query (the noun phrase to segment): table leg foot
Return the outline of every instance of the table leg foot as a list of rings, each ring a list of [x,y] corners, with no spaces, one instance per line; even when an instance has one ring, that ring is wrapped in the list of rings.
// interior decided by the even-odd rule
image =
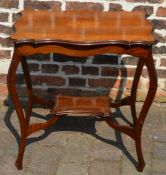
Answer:
[[[137,169],[139,172],[143,172],[144,166],[145,168],[145,163],[138,163]]]
[[[23,162],[23,158],[25,150],[26,144],[26,136],[22,136],[21,139],[19,147],[19,151],[17,159],[15,165],[19,171],[20,170],[23,169],[23,165],[22,167]]]
[[[18,160],[16,160],[15,165],[16,166],[18,170],[22,170],[23,169],[22,162],[21,162]]]
[[[141,140],[141,136],[137,136],[135,142],[136,147],[136,151],[138,159],[137,171],[138,170],[140,172],[142,172],[145,166],[145,163],[142,151]]]

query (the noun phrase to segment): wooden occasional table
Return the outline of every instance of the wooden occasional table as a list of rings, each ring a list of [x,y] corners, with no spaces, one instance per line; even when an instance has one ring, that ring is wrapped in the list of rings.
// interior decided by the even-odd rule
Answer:
[[[19,119],[21,130],[21,136],[18,157],[16,161],[16,165],[18,169],[22,169],[22,164],[26,143],[26,138],[31,134],[42,129],[45,129],[54,124],[60,116],[75,115],[99,116],[103,118],[109,126],[130,136],[135,142],[136,149],[138,160],[138,171],[142,171],[145,165],[141,145],[141,134],[144,121],[155,95],[157,87],[157,78],[152,55],[152,44],[154,43],[154,39],[151,33],[152,28],[150,23],[145,18],[143,12],[108,12],[86,11],[67,11],[63,12],[32,10],[24,10],[22,13],[22,17],[14,24],[15,32],[11,37],[14,41],[15,44],[14,53],[9,70],[7,79],[8,83],[8,89],[14,104]],[[56,98],[56,105],[54,106],[53,102],[47,101],[38,97],[33,95],[33,90],[30,76],[25,56],[40,53],[40,54],[53,53],[79,57],[85,57],[98,54],[109,53],[107,52],[117,54],[126,54],[139,57],[139,59],[135,75],[132,86],[131,95],[115,103],[109,101],[109,97],[80,97],[58,96]],[[136,94],[139,80],[144,65],[146,66],[149,74],[149,87],[148,92],[139,116],[136,113]],[[19,63],[21,63],[25,77],[29,98],[25,115],[21,106],[16,89],[15,80],[16,82],[16,70]],[[32,109],[32,104],[40,104],[47,105],[52,108],[52,118],[44,123],[36,123],[30,124],[30,117]],[[124,105],[128,105],[130,106],[133,119],[133,126],[121,125],[113,120],[111,116],[110,107],[117,108]],[[73,105],[69,101],[74,101]],[[84,105],[85,104],[92,104],[90,105]],[[64,101],[66,105],[64,106]]]

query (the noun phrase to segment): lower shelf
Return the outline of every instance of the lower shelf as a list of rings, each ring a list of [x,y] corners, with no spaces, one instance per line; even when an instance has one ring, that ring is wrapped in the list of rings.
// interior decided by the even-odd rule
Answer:
[[[111,112],[110,110],[109,103],[110,100],[109,97],[104,96],[90,97],[82,97],[70,96],[66,96],[58,95],[55,100],[55,105],[51,111],[51,114],[61,115],[70,116],[102,116]]]

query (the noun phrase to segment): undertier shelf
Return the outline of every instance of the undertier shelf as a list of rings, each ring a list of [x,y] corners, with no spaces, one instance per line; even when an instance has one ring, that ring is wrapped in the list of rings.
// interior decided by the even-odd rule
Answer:
[[[51,111],[52,114],[70,116],[99,116],[101,117],[106,115],[110,113],[111,112],[110,109],[109,104],[110,98],[105,96],[89,97],[68,96],[66,96],[58,95],[55,100],[55,104],[52,110]]]

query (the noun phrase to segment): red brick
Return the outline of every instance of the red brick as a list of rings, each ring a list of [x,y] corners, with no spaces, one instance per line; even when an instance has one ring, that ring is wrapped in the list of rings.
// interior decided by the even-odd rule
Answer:
[[[101,75],[104,76],[115,76],[115,79],[119,74],[119,69],[115,67],[101,67]]]
[[[90,75],[99,75],[99,68],[98,67],[88,66],[82,66],[82,74],[85,75],[89,74]]]
[[[142,76],[145,78],[148,78],[148,73],[146,68],[144,68],[142,72]]]
[[[0,33],[3,33],[7,35],[11,35],[13,33],[13,29],[11,27],[0,24]]]
[[[21,12],[19,13],[13,13],[12,23],[13,22],[14,22],[18,20],[18,18],[19,20],[21,16]]]
[[[118,86],[119,88],[119,83],[120,81],[115,79],[101,78],[99,79],[88,79],[88,81],[89,87],[94,88],[104,88],[102,87],[107,88],[117,87]]]
[[[59,10],[57,11],[61,10],[61,2],[53,1],[46,1],[48,2],[42,1],[27,0],[25,1],[24,2],[24,7],[27,9],[39,9],[41,10],[48,9]]]
[[[117,95],[119,90],[115,89],[111,89],[109,93],[110,100],[113,101],[115,98],[116,100]]]
[[[35,85],[40,85],[44,84],[44,83],[48,85],[63,86],[65,85],[65,79],[61,77],[55,76],[34,76],[33,74],[32,79],[32,83]]]
[[[165,36],[162,34],[154,32],[153,35],[157,41],[158,40],[160,42],[165,43],[166,41],[166,36]]]
[[[3,8],[10,8],[8,9],[13,8],[18,8],[19,2],[19,0],[0,0],[0,7]]]
[[[135,68],[124,68],[110,67],[102,67],[101,71],[101,75],[106,76],[114,76],[115,78],[119,76],[120,75],[122,77],[133,77],[135,74]]]
[[[133,7],[135,8],[131,11],[141,11],[145,12],[146,15],[149,16],[153,14],[154,10],[153,11],[153,6],[145,6],[141,5],[139,6]]]
[[[17,85],[17,89],[18,95],[19,97],[23,97],[26,98],[27,96],[27,88],[26,87],[22,87],[22,85]]]
[[[150,3],[163,3],[165,1],[163,0],[149,0]]]
[[[137,69],[133,68],[121,68],[121,72],[120,70],[121,74],[121,77],[134,77],[135,73],[135,70]]]
[[[154,46],[153,49],[153,54],[166,54],[166,46],[159,46],[161,47]]]
[[[158,88],[156,94],[157,97],[166,97],[166,91],[163,90]]]
[[[40,97],[45,99],[49,99],[54,100],[54,97],[52,93],[50,98],[49,95],[47,91],[43,89],[39,88],[35,88],[37,87],[33,88],[34,95],[36,95]]]
[[[79,67],[78,66],[70,65],[65,65],[62,67],[62,71],[66,73],[64,74],[71,75],[78,74],[79,72]]]
[[[126,80],[126,82],[124,86],[126,87],[124,88],[131,90],[132,84],[133,84],[133,80]],[[138,89],[144,88],[142,89],[147,89],[147,87],[142,87],[142,84],[145,84],[140,81],[145,81],[142,79],[141,78],[138,85]]]
[[[163,3],[165,1],[163,0],[124,0],[127,2],[143,2],[156,3]]]
[[[154,29],[165,29],[166,27],[166,21],[164,20],[155,19],[151,21],[153,25]]]
[[[157,72],[158,78],[166,78],[166,68],[165,70],[163,69],[157,69]]]
[[[161,58],[161,61],[160,66],[166,66],[166,59],[162,58],[164,59]]]
[[[24,75],[20,73],[16,75],[16,84],[25,84]]]
[[[11,39],[7,38],[0,38],[0,45],[3,47],[13,47],[13,43]]]
[[[36,54],[34,55],[26,57],[30,60],[37,61],[37,62],[40,61],[50,61],[50,54]]]
[[[94,89],[91,89],[87,90],[82,90],[81,94],[79,95],[84,96],[102,96],[110,94],[109,93],[109,89],[100,89],[98,90]]]
[[[133,81],[131,80],[126,80],[125,85],[126,90],[127,89],[131,89]]]
[[[6,84],[7,82],[7,75],[5,74],[0,74],[0,84]]]
[[[109,95],[111,101],[116,101],[121,100],[122,96],[123,95],[124,96],[129,96],[130,95],[130,91],[126,89],[111,89]],[[118,94],[123,94],[121,95]]]
[[[148,2],[148,0],[124,0],[127,2]]]
[[[54,54],[53,56],[53,60],[56,62],[72,62],[85,63],[86,62],[86,58],[84,57],[75,57],[67,56],[59,54]]]
[[[86,85],[86,80],[81,78],[69,78],[69,86],[70,86],[74,87],[72,86],[77,87],[85,87]]]
[[[48,88],[48,90],[47,91],[51,99],[53,95],[54,96],[61,94],[62,95],[64,95],[71,96],[69,95],[74,96],[81,96],[82,90],[80,89],[74,88],[76,87],[72,88],[66,88],[62,87],[64,88]]]
[[[111,88],[115,88],[118,89],[121,88],[119,89],[123,88],[123,81],[125,80],[121,79],[116,79],[115,83],[114,84]]]
[[[41,68],[42,73],[57,73],[59,68],[59,66],[54,64],[43,64]]]
[[[118,11],[122,10],[122,5],[118,4],[110,3],[109,6],[109,11]]]
[[[39,64],[31,63],[29,65],[28,63],[29,70],[30,72],[34,72],[39,71]]]
[[[99,64],[102,65],[100,64],[104,65],[102,64],[106,65],[104,64],[113,65],[117,65],[118,63],[118,56],[114,55],[98,55],[93,58],[93,62],[91,63],[95,64]]]
[[[7,84],[1,84],[0,82],[0,93],[1,91],[0,98],[0,103],[1,103],[6,99],[8,95],[8,91]]]
[[[154,101],[156,101],[162,103],[164,102],[165,104],[166,100],[166,91],[159,88],[158,88],[156,93]]]
[[[166,73],[165,70],[162,70],[162,69],[157,69],[157,73],[159,78],[160,77],[160,78],[164,78],[164,73]],[[143,71],[142,71],[142,75],[144,78],[148,78],[149,76],[147,69],[145,68],[143,69]],[[166,75],[166,74],[165,75]]]
[[[157,16],[162,17],[166,17],[166,8],[162,7],[158,8],[156,15]]]
[[[103,10],[103,6],[102,3],[98,3],[86,2],[66,2],[66,9],[69,10],[97,10],[102,11]]]
[[[10,59],[11,57],[11,51],[5,50],[0,50],[0,59]]]
[[[5,13],[1,12],[0,13],[0,22],[8,22],[8,18],[9,14],[4,12]]]
[[[124,56],[121,62],[121,65],[137,65],[138,61],[138,58],[137,58],[130,56],[126,56],[125,58]]]
[[[57,95],[75,96],[88,96],[86,97],[95,96],[108,96],[110,91],[110,89],[100,89],[100,91],[99,91],[95,89],[91,90],[77,89],[76,87],[72,88],[63,88],[65,87],[52,88],[48,87],[48,90],[46,90],[40,89],[35,87],[34,92],[37,95],[43,98],[51,99],[54,100]]]

